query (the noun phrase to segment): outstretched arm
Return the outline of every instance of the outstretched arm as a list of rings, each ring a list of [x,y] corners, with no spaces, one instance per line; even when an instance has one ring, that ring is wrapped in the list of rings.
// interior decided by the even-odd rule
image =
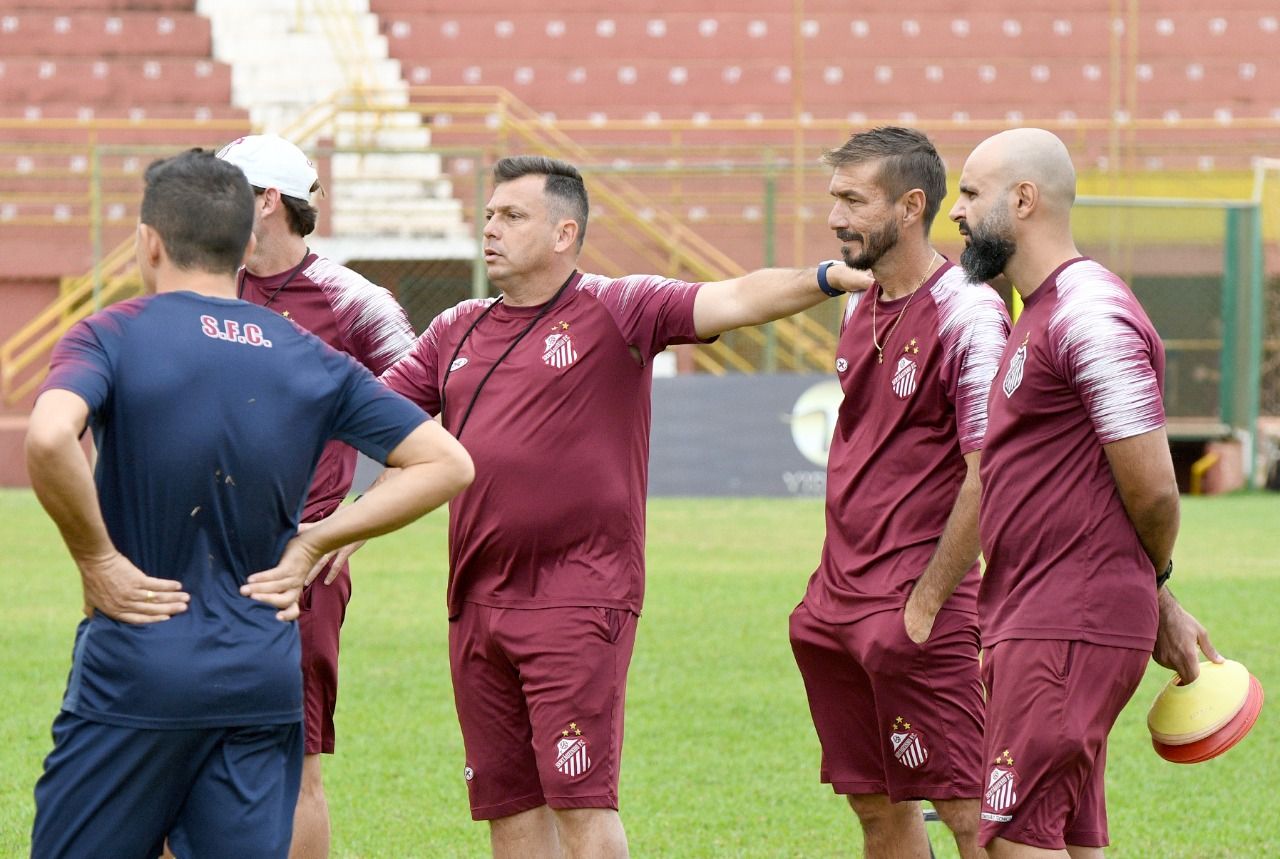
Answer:
[[[475,476],[471,459],[461,444],[435,421],[429,419],[417,427],[387,456],[387,465],[401,469],[365,493],[358,504],[343,505],[334,515],[291,538],[277,566],[249,576],[240,593],[280,608],[279,619],[288,620],[298,616],[297,601],[308,573],[325,554],[352,543],[396,530],[446,502],[469,485]]]
[[[1124,507],[1152,564],[1152,575],[1164,570],[1170,561],[1180,522],[1179,496],[1165,429],[1161,428],[1108,444],[1104,448]],[[1165,585],[1158,594],[1159,622],[1153,658],[1160,664],[1177,672],[1184,682],[1193,682],[1199,674],[1198,647],[1215,663],[1223,660],[1210,641],[1207,631],[1196,619],[1184,610]]]
[[[816,268],[803,269],[761,269],[738,278],[704,284],[698,292],[694,304],[694,323],[697,337],[706,339],[736,328],[760,324],[794,314],[827,300],[828,296],[819,289]],[[830,286],[843,292],[856,291],[869,288],[874,280],[869,272],[849,268],[838,262],[827,269],[827,281]]]
[[[918,644],[925,642],[929,636],[938,612],[977,559],[979,552],[978,522],[981,487],[979,474],[980,450],[964,455],[967,470],[947,522],[931,559],[916,583],[906,605],[904,620],[908,636]]]
[[[40,502],[58,528],[81,575],[86,615],[96,610],[116,620],[135,624],[159,622],[186,610],[189,599],[178,581],[149,577],[126,558],[113,545],[103,519],[90,468],[78,441],[89,416],[89,406],[77,393],[57,388],[42,392],[32,411],[25,443],[25,455],[33,488]]]

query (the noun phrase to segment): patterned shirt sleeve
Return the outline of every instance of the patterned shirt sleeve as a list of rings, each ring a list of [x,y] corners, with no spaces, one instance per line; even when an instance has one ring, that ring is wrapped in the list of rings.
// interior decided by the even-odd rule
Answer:
[[[1095,264],[1081,264],[1067,269],[1058,277],[1059,301],[1047,329],[1064,379],[1079,395],[1102,445],[1154,431],[1166,425],[1160,381],[1156,366],[1161,343],[1134,304],[1135,300],[1115,276]]]
[[[381,375],[381,381],[393,390],[409,399],[424,410],[433,415],[437,415],[439,408],[439,380],[440,345],[445,332],[471,309],[482,308],[490,301],[473,299],[461,303],[445,311],[435,318],[403,357]]]
[[[847,294],[846,303],[839,325],[840,334],[842,335],[847,328],[857,308],[863,301],[870,300],[869,295],[872,290],[856,290]],[[872,288],[878,289],[878,286]]]
[[[375,374],[382,374],[413,348],[415,339],[414,332],[405,312],[388,290],[372,283],[352,270],[324,258],[318,258],[308,269],[307,274],[327,295],[350,354]]]
[[[997,293],[984,285],[973,285],[966,282],[958,286],[953,283],[946,290],[938,290],[939,338],[943,351],[942,381],[954,405],[961,453],[966,454],[982,449],[986,430],[989,393],[1000,363],[1010,329],[1009,315]]]
[[[626,342],[641,352],[647,360],[673,344],[707,342],[697,338],[693,317],[694,300],[701,285],[650,275],[634,275],[619,279],[611,279],[584,273],[578,287],[592,293],[609,310]]]

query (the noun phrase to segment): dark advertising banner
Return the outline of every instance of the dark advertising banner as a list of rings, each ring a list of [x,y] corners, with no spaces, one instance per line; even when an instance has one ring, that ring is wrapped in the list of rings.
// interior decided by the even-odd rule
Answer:
[[[833,375],[793,375],[715,376],[696,375],[654,379],[650,472],[650,495],[658,496],[824,496],[826,458],[842,393]]]

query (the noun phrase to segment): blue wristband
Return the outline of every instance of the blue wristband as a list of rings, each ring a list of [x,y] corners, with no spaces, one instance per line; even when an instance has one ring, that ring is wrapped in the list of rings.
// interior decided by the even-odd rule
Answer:
[[[845,294],[845,293],[830,286],[827,276],[827,270],[833,265],[843,263],[839,260],[829,260],[820,264],[817,268],[817,281],[819,289],[828,296],[833,297],[839,297]]]

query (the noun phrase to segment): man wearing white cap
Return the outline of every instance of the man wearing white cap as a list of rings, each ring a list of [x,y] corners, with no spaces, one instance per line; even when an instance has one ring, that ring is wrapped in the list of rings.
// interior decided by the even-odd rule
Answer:
[[[305,237],[314,230],[318,213],[308,200],[320,187],[315,166],[297,146],[275,135],[256,135],[236,139],[217,154],[243,171],[255,191],[254,250],[238,277],[238,297],[288,317],[334,348],[350,355],[377,375],[385,371],[410,349],[416,338],[406,315],[389,292],[347,268],[309,251]],[[337,698],[339,635],[352,588],[345,549],[313,572],[301,599],[300,625],[304,692],[305,753],[302,784],[294,824],[292,857],[326,857],[329,851],[329,817],[323,787],[319,754],[334,753],[334,712]],[[308,494],[302,523],[314,523],[332,514],[350,490],[356,462],[355,449],[333,440],[324,451]]]

